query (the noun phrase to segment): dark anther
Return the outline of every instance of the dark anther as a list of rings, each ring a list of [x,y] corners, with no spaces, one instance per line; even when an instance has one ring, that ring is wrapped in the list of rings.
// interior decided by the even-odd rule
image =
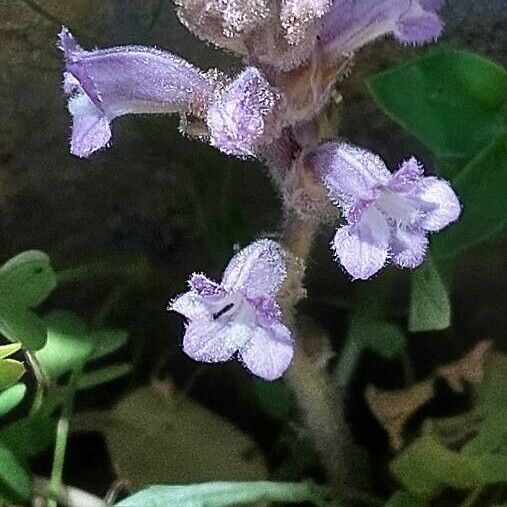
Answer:
[[[233,308],[234,304],[232,303],[230,303],[217,312],[213,314],[213,320],[216,320],[221,316]]]

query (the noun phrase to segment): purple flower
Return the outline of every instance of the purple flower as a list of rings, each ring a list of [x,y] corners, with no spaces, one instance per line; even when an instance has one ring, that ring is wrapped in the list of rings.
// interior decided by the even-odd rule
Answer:
[[[266,131],[266,122],[279,100],[279,96],[262,75],[255,67],[248,67],[222,92],[220,96],[209,108],[206,121],[210,132],[211,144],[225,153],[240,156],[249,156],[254,154]]]
[[[286,276],[286,262],[284,253],[278,243],[265,239],[254,242],[233,257],[225,271],[221,284],[213,282],[201,274],[193,274],[189,281],[190,290],[170,302],[169,308],[184,315],[188,320],[183,342],[183,351],[193,359],[206,362],[220,362],[229,360],[236,353],[245,366],[254,374],[267,380],[273,380],[280,377],[290,364],[293,354],[293,342],[290,331],[282,322],[276,298],[279,289]]]
[[[368,279],[383,267],[389,257],[396,266],[414,268],[423,262],[428,244],[427,234],[442,229],[459,217],[461,210],[460,204],[453,190],[447,182],[439,178],[423,176],[423,168],[415,158],[405,161],[394,175],[390,173],[381,158],[365,150],[344,143],[330,142],[321,146],[310,156],[316,172],[322,179],[332,199],[341,209],[347,224],[337,230],[333,243],[337,258],[348,273],[355,279]]]
[[[71,145],[71,152],[80,157],[86,157],[109,143],[111,136],[110,122],[116,117],[133,113],[191,113],[201,117],[213,95],[217,80],[213,73],[205,73],[194,67],[184,60],[169,53],[146,47],[130,46],[100,50],[86,51],[81,48],[67,29],[63,28],[59,35],[59,44],[64,53],[65,60],[64,89],[69,96],[68,106],[73,118]]]
[[[343,55],[353,52],[378,38],[391,33],[403,44],[421,44],[433,41],[439,37],[443,29],[443,22],[438,15],[438,10],[442,5],[442,0],[335,0],[330,10],[324,19],[320,35],[321,47],[330,55]]]

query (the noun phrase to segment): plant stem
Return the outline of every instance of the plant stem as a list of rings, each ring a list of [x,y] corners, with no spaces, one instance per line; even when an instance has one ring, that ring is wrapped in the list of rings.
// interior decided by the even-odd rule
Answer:
[[[30,415],[32,415],[38,411],[42,405],[44,397],[45,392],[49,390],[51,386],[50,380],[33,352],[26,350],[25,355],[31,367],[37,382],[36,390],[33,402],[30,411]]]
[[[286,220],[282,235],[281,242],[293,258],[290,260],[285,289],[280,296],[280,305],[285,316],[286,322],[291,329],[297,343],[294,360],[285,378],[286,382],[293,391],[301,408],[304,421],[314,441],[330,484],[338,491],[343,491],[347,482],[345,460],[347,453],[345,449],[350,442],[341,404],[321,357],[311,350],[315,344],[315,338],[327,341],[327,337],[317,336],[315,329],[305,328],[297,323],[295,307],[298,302],[305,294],[303,283],[304,267],[310,252],[318,223],[299,221],[294,216]],[[319,349],[329,350],[327,346]]]
[[[82,367],[80,367],[72,373],[68,387],[68,392],[63,403],[62,412],[57,424],[56,438],[52,469],[49,488],[49,496],[47,504],[48,507],[57,507],[57,500],[62,484],[63,471],[70,424],[72,414],[75,395],[79,378],[81,374]]]

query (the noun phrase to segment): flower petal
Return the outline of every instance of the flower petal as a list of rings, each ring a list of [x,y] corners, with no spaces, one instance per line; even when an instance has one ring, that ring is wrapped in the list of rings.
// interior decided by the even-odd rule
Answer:
[[[401,42],[417,44],[426,42],[436,39],[441,32],[444,25],[436,13],[440,3],[436,0],[335,0],[329,12],[325,17],[320,36],[320,45],[330,56],[347,54],[355,51],[378,38],[394,32]]]
[[[274,298],[286,276],[286,256],[279,244],[273,240],[262,239],[251,244],[236,254],[231,260],[225,271],[221,285],[228,292],[242,291],[250,299],[263,298]]]
[[[421,181],[424,173],[424,168],[415,157],[411,157],[410,159],[403,162],[398,170],[393,175],[388,185],[391,190],[395,192],[406,193],[412,192],[416,184]]]
[[[130,46],[91,51],[83,51],[68,30],[63,28],[59,36],[59,46],[64,51],[65,65],[65,78],[64,89],[70,96],[70,101],[84,96],[95,105],[99,111],[89,108],[90,120],[84,119],[86,108],[79,107],[80,121],[85,127],[94,124],[97,115],[102,118],[94,132],[75,142],[78,156],[86,156],[108,143],[104,141],[105,123],[121,115],[133,113],[158,113],[191,112],[202,117],[214,92],[217,81],[216,75],[203,73],[184,60],[169,53],[146,47]],[[90,144],[85,144],[89,138]]]
[[[420,265],[424,260],[428,245],[428,242],[425,231],[421,229],[409,229],[401,227],[397,227],[394,232],[391,239],[391,253],[393,263],[402,268],[414,268]]]
[[[208,111],[207,120],[211,138],[211,144],[225,153],[240,156],[253,156],[265,132],[265,119],[273,110],[279,98],[267,81],[255,67],[249,67],[240,74],[223,92],[220,98],[212,104]]]
[[[376,188],[387,183],[392,176],[382,159],[378,156],[364,149],[346,143],[328,142],[316,149],[309,157],[317,174],[321,177],[332,197],[339,200],[364,200],[372,199]]]
[[[207,305],[204,298],[200,295],[193,291],[189,291],[177,297],[169,303],[168,310],[177,312],[183,315],[188,319],[195,319],[211,314],[210,310]]]
[[[72,116],[72,133],[70,150],[72,154],[81,157],[87,157],[92,153],[108,145],[111,137],[111,131],[109,121],[101,109],[85,94],[80,94],[69,99],[68,108]]]
[[[212,320],[208,318],[199,318],[190,322],[186,330],[183,341],[183,351],[194,360],[205,362],[221,362],[230,359],[235,352],[246,344],[252,335],[252,328],[241,323],[221,320]]]
[[[268,328],[258,327],[247,344],[240,351],[240,358],[246,367],[254,374],[267,380],[274,380],[282,376],[292,361],[294,345],[290,332],[282,323],[276,323]]]
[[[461,211],[461,207],[457,197],[449,183],[444,180],[434,177],[426,177],[421,183],[419,187],[418,197],[422,203],[423,210],[425,211],[424,217],[420,223],[421,227],[429,231],[438,231],[459,218]]]
[[[338,229],[333,242],[333,247],[337,257],[344,269],[355,279],[367,280],[383,267],[387,260],[390,234],[389,227],[382,213],[371,205],[363,214],[361,220],[358,224],[345,226]]]
[[[395,36],[401,43],[418,45],[434,41],[439,38],[444,28],[444,24],[441,18],[434,12],[430,12],[424,11],[421,7],[413,12],[409,11],[398,20],[396,27],[394,31]]]
[[[223,291],[219,284],[207,278],[204,274],[200,273],[193,273],[190,278],[188,282],[191,289],[201,296],[212,296],[221,295]]]

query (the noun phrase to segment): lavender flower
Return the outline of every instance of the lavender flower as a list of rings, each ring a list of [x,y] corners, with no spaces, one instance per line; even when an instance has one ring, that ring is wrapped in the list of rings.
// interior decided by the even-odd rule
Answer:
[[[205,122],[209,130],[211,144],[229,154],[240,156],[253,155],[266,133],[265,124],[271,120],[270,114],[279,100],[279,96],[256,67],[248,67],[226,86],[227,78],[216,71],[203,72],[182,59],[171,54],[150,48],[130,46],[91,51],[82,50],[65,27],[60,34],[60,46],[65,56],[64,88],[69,97],[69,110],[73,117],[71,153],[81,157],[87,157],[96,150],[108,145],[111,137],[111,121],[120,115],[146,113],[169,113],[190,114]]]
[[[225,153],[240,156],[247,156],[254,155],[266,132],[265,126],[280,97],[258,70],[254,67],[248,67],[223,91],[219,99],[214,102],[208,110],[207,121],[210,132],[210,143]],[[269,133],[274,136],[274,130]]]
[[[383,267],[389,257],[396,266],[413,268],[422,263],[428,245],[427,232],[439,231],[458,218],[461,211],[459,201],[448,183],[440,178],[423,176],[423,168],[414,157],[405,161],[394,175],[390,173],[381,158],[365,150],[344,143],[330,142],[319,147],[310,157],[316,171],[322,179],[331,197],[341,209],[347,224],[337,230],[333,245],[338,259],[347,272],[355,279],[368,279]]]
[[[279,289],[286,276],[286,263],[285,256],[281,248],[276,242],[269,240],[259,240],[248,246],[233,257],[225,271],[221,284],[213,282],[201,274],[193,274],[189,281],[190,290],[178,297],[170,303],[169,308],[184,315],[188,320],[183,343],[184,352],[195,360],[207,362],[220,362],[229,360],[236,352],[245,366],[254,374],[267,380],[273,380],[281,376],[290,364],[293,354],[293,343],[290,332],[282,322],[276,298]]]
[[[380,37],[392,33],[402,44],[421,44],[435,40],[439,37],[443,29],[443,22],[438,15],[438,11],[442,4],[442,0],[335,0],[330,10],[323,20],[323,25],[319,37],[321,46],[326,53],[337,56],[353,52]]]
[[[133,113],[192,113],[201,117],[212,97],[217,83],[216,74],[202,72],[184,60],[169,53],[146,47],[130,46],[91,51],[86,51],[81,48],[67,29],[63,28],[59,36],[60,46],[64,53],[66,66],[64,76],[64,90],[69,96],[69,110],[73,117],[71,152],[79,157],[86,157],[95,151],[107,145],[111,137],[110,122],[116,117]]]

